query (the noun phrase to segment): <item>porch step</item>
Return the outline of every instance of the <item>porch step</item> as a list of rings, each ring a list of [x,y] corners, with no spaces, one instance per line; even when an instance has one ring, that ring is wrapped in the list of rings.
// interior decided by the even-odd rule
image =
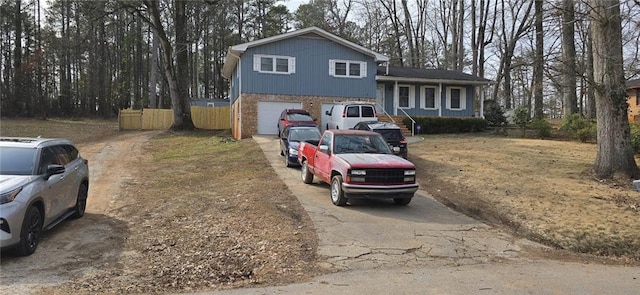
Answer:
[[[400,127],[405,137],[411,137],[412,133],[410,129],[410,126],[408,127],[403,124],[403,120],[406,116],[390,116],[386,115],[382,114],[384,115],[378,115],[378,120],[384,122],[390,122],[394,123]]]

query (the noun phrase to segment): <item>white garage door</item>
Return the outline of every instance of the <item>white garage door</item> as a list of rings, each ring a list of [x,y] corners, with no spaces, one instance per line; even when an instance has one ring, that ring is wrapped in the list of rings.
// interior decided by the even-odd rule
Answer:
[[[276,102],[258,101],[258,119],[257,134],[277,134],[278,132],[277,125],[279,116],[284,109],[301,109],[301,102]]]

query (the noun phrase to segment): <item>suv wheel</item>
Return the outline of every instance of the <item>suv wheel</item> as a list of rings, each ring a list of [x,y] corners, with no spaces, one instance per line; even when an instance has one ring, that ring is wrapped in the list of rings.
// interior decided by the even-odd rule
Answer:
[[[20,237],[20,242],[17,249],[19,255],[23,256],[27,256],[33,254],[37,248],[42,230],[43,222],[42,216],[40,210],[34,206],[30,206],[28,209],[23,221]]]
[[[77,198],[76,205],[75,205],[73,217],[75,218],[79,218],[83,216],[86,208],[86,204],[88,192],[88,189],[86,184],[82,183],[79,188]]]

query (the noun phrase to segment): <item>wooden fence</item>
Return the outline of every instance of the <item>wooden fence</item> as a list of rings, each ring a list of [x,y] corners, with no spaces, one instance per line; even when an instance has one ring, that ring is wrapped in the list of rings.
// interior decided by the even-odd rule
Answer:
[[[173,111],[170,109],[148,109],[140,110],[124,109],[119,111],[119,130],[156,130],[169,129],[173,122]],[[230,107],[207,107],[191,106],[191,113],[194,126],[200,129],[217,130],[230,129]]]

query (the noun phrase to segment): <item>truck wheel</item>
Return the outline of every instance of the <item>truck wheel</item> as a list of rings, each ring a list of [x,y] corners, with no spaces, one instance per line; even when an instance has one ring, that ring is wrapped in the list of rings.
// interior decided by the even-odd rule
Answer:
[[[30,206],[27,210],[23,222],[20,235],[20,243],[18,244],[17,251],[20,256],[26,256],[30,255],[35,252],[38,245],[42,229],[43,223],[43,219],[40,210],[34,206]]]
[[[309,172],[308,168],[307,161],[305,161],[302,163],[301,172],[301,178],[304,184],[311,184],[313,181],[313,174]]]
[[[394,203],[397,205],[407,205],[411,202],[412,198],[394,198]]]
[[[345,206],[348,200],[344,195],[344,193],[341,187],[342,187],[342,177],[339,175],[337,175],[332,178],[331,185],[331,199],[333,204],[337,206]]]

